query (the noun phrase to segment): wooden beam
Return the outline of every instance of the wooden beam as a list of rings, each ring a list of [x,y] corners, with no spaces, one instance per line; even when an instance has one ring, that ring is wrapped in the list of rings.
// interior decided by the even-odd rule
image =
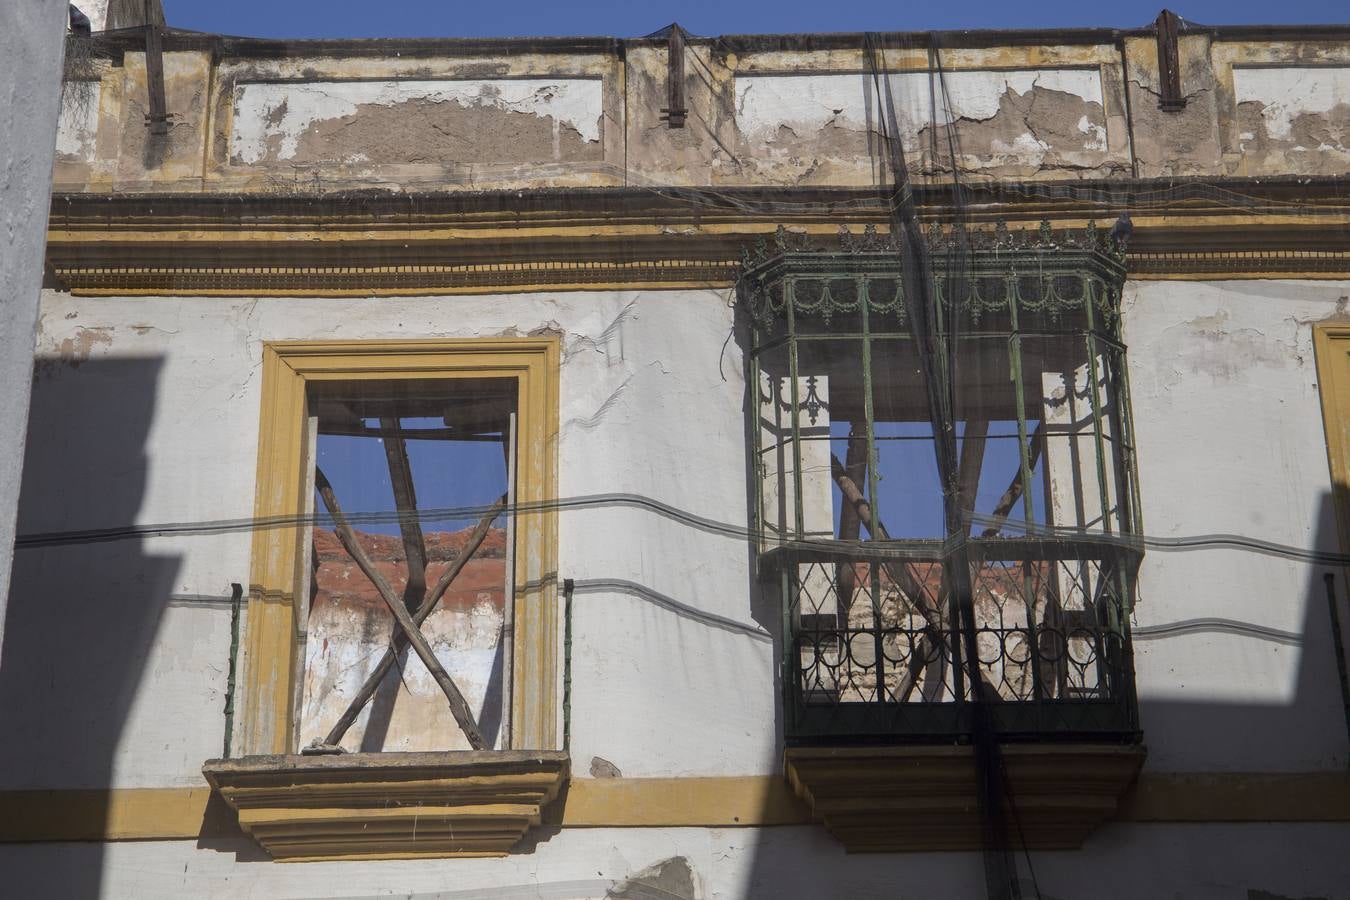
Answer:
[[[404,606],[411,611],[418,609],[425,598],[427,557],[423,532],[416,516],[417,503],[411,468],[398,418],[391,416],[380,418],[382,442],[386,455],[408,570],[408,577],[404,593]]]
[[[1021,465],[1014,475],[1010,484],[993,510],[992,517],[998,520],[1005,520],[1022,494],[1023,488],[1021,477]],[[1028,469],[1034,470],[1040,456],[1044,442],[1041,438],[1041,423],[1038,422],[1028,440]],[[981,536],[985,538],[997,537],[1001,530],[1001,524],[987,526]]]
[[[452,713],[473,749],[478,750],[485,749],[486,743],[463,695],[437,659],[409,612],[394,594],[393,589],[378,571],[360,546],[355,534],[341,510],[331,484],[320,468],[315,467],[316,487],[334,523],[338,538],[358,566],[375,587],[390,610],[403,633],[446,696]]]
[[[507,498],[504,494],[478,524],[466,543],[464,551],[443,574],[413,615],[413,621],[419,626],[429,616],[460,572],[477,551],[485,539],[492,523],[501,513],[505,507]],[[374,694],[395,663],[398,654],[407,643],[407,638],[400,631],[354,697],[346,710],[324,739],[324,746],[337,747],[361,710]]]
[[[847,627],[847,618],[852,602],[856,579],[855,565],[851,562],[836,564],[836,589],[840,610],[840,627]],[[846,451],[845,474],[856,483],[865,477],[868,463],[867,456],[867,442],[865,436],[856,435],[851,428]],[[839,540],[859,540],[861,520],[855,503],[843,504],[840,513]]]

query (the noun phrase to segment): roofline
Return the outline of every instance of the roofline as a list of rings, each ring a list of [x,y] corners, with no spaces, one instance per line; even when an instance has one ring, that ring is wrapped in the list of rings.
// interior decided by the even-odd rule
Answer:
[[[621,54],[626,47],[665,46],[664,37],[528,37],[466,38],[458,37],[285,39],[244,37],[168,28],[163,30],[164,49],[209,51],[218,56],[244,58],[277,58],[331,55],[350,57],[388,56],[392,51],[411,57],[535,53]],[[985,29],[913,32],[876,32],[883,46],[923,48],[971,48],[1028,45],[1113,45],[1129,37],[1152,37],[1152,26],[1136,28]],[[687,36],[688,43],[741,54],[752,52],[832,50],[862,48],[867,33],[863,32],[726,35],[714,37]],[[1318,25],[1231,25],[1209,26],[1186,22],[1183,34],[1204,34],[1217,41],[1263,40],[1350,41],[1350,23]],[[96,49],[108,54],[142,48],[144,29],[140,27],[95,33]]]

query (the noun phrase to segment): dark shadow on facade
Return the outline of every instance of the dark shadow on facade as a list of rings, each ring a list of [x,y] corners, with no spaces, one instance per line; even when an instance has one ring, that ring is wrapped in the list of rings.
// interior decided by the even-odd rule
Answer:
[[[1350,726],[1344,713],[1324,575],[1334,573],[1343,640],[1350,643],[1350,584],[1343,570],[1299,562],[1290,566],[1302,572],[1272,604],[1300,603],[1302,626],[1294,635],[1255,621],[1236,638],[1238,657],[1228,658],[1219,648],[1212,679],[1230,671],[1240,678],[1244,662],[1261,653],[1298,653],[1297,672],[1288,702],[1250,703],[1152,696],[1146,684],[1140,691],[1139,706],[1144,743],[1151,751],[1144,773],[1211,772],[1239,777],[1246,773],[1343,772],[1350,761]],[[1089,836],[1081,851],[1030,851],[1041,898],[1089,897],[1126,898],[1149,896],[1228,896],[1258,900],[1270,897],[1323,897],[1316,885],[1350,884],[1350,854],[1314,854],[1323,871],[1290,865],[1310,833],[1275,823],[1252,822],[1249,827],[1263,830],[1247,850],[1225,845],[1237,832],[1135,821],[1110,821]],[[975,900],[987,896],[979,853],[847,854],[820,823],[807,826],[761,829],[743,896],[877,897],[938,896]],[[1201,653],[1210,635],[1228,642],[1233,629],[1220,623],[1135,640],[1136,671],[1145,645],[1161,650],[1169,643],[1188,640]],[[1312,547],[1324,553],[1341,553],[1330,495],[1322,497]],[[1024,852],[1015,846],[1022,897],[1036,897]],[[1198,584],[1196,618],[1215,612],[1215,598]],[[1143,565],[1162,567],[1178,560],[1174,552],[1145,554]],[[807,852],[830,865],[801,866],[792,861]],[[1221,805],[1233,806],[1233,798],[1214,797],[1216,824],[1221,824]],[[1271,828],[1281,828],[1286,846],[1270,846]],[[1153,623],[1137,613],[1146,635]],[[1138,865],[1151,852],[1157,865]],[[1163,834],[1150,842],[1149,828]],[[1195,553],[1232,552],[1194,549]],[[1280,760],[1304,761],[1290,766]]]
[[[124,527],[136,521],[147,489],[147,438],[153,421],[162,358],[70,360],[37,359],[18,517],[18,534],[0,674],[0,718],[10,739],[0,746],[0,771],[4,789],[105,789],[113,786],[118,769],[135,768],[134,739],[126,733],[137,695],[149,674],[147,669],[180,566],[179,558],[156,553],[139,539],[40,546],[26,539],[45,533]],[[40,889],[71,898],[99,897],[104,860],[101,846],[91,844],[78,865],[63,865],[58,879]]]

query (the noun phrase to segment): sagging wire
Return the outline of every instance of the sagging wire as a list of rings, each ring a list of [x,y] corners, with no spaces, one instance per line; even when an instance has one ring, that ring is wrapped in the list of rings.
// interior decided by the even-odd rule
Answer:
[[[519,501],[503,512],[505,516],[611,508],[641,509],[706,533],[743,541],[846,554],[861,552],[877,558],[926,559],[948,548],[943,540],[928,541],[921,547],[881,547],[872,541],[813,538],[810,542],[781,539],[777,533],[718,520],[639,493],[606,493],[573,496],[549,501]],[[1210,550],[1237,550],[1319,566],[1350,567],[1350,554],[1306,548],[1233,533],[1216,533],[1161,537],[1141,533],[1123,534],[1092,531],[1082,527],[1034,524],[962,510],[962,517],[973,525],[998,525],[1023,536],[1088,543],[1106,548],[1179,552]],[[14,548],[19,551],[164,537],[200,536],[329,525],[329,519],[321,513],[171,522],[18,534]],[[344,511],[344,517],[355,525],[394,525],[410,520],[432,524],[481,518],[493,505],[421,508],[415,511]]]

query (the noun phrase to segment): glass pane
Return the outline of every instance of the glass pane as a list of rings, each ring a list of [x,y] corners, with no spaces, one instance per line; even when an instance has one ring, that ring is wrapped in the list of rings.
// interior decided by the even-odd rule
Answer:
[[[301,746],[325,737],[369,679],[373,680],[392,640],[402,633],[376,580],[383,580],[393,598],[414,616],[430,607],[419,629],[447,674],[465,698],[489,746],[502,746],[504,698],[511,649],[502,641],[507,625],[510,567],[506,522],[497,505],[508,494],[516,383],[508,379],[379,382],[318,389],[310,398],[316,422],[316,484],[332,491],[316,490],[303,701],[300,722]],[[470,747],[439,685],[413,649],[401,640],[388,671],[340,743],[349,751],[399,751],[463,749]],[[352,542],[378,579],[372,579],[349,549]]]

